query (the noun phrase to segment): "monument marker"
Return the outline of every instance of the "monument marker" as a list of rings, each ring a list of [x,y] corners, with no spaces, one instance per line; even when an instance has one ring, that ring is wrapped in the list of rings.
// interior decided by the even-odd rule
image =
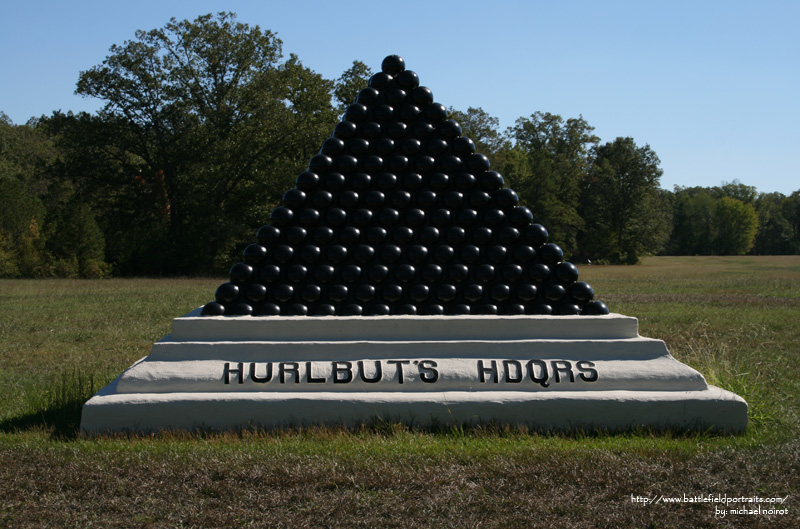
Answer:
[[[542,429],[658,427],[743,431],[747,423],[747,405],[739,396],[706,384],[701,374],[672,358],[662,341],[639,337],[637,319],[610,313],[562,252],[502,178],[431,94],[399,56],[389,56],[359,95],[270,218],[208,304],[173,321],[173,332],[153,345],[152,351],[84,405],[81,429],[90,432],[354,423],[380,418],[421,423],[514,422]]]

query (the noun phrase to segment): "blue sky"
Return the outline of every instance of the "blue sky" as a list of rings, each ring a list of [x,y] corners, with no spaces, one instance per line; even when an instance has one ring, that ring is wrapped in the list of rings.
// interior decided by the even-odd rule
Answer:
[[[713,186],[736,179],[761,191],[789,193],[800,189],[798,154],[800,114],[800,1],[561,1],[370,1],[275,1],[141,0],[136,2],[3,0],[0,42],[0,107],[16,124],[56,110],[95,111],[102,102],[74,95],[78,73],[102,62],[111,46],[134,38],[135,30],[162,28],[171,17],[188,20],[209,12],[234,11],[240,21],[274,31],[283,42],[284,55],[295,52],[306,66],[333,80],[358,59],[378,71],[384,55],[400,54],[442,104],[460,109],[479,107],[500,119],[502,129],[538,110],[573,117],[583,116],[603,142],[630,135],[638,145],[648,144],[661,158],[662,186]]]

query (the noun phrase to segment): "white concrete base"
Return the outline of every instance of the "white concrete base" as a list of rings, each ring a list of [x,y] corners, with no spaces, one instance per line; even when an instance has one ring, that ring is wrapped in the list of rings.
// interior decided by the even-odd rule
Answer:
[[[708,385],[700,373],[672,358],[662,341],[639,337],[637,319],[615,314],[595,317],[577,316],[347,317],[201,317],[196,311],[173,321],[173,333],[155,344],[150,355],[132,366],[84,405],[81,428],[87,432],[155,431],[165,429],[224,429],[294,425],[368,423],[376,418],[418,424],[506,423],[523,424],[542,430],[589,429],[620,430],[639,426],[740,432],[747,427],[747,403],[735,394]]]

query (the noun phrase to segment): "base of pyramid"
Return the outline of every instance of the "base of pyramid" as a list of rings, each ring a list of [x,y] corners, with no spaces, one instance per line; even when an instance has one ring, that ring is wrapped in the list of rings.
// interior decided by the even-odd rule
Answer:
[[[352,426],[382,420],[420,425],[511,423],[539,430],[621,430],[639,427],[743,432],[747,424],[747,403],[737,395],[707,384],[701,374],[671,357],[663,341],[639,337],[637,319],[615,314],[604,316],[509,316],[326,318],[292,317],[199,317],[196,311],[173,321],[173,333],[155,343],[150,355],[136,363],[84,405],[81,428],[88,433],[207,429],[220,430],[254,427],[308,426],[316,424]]]

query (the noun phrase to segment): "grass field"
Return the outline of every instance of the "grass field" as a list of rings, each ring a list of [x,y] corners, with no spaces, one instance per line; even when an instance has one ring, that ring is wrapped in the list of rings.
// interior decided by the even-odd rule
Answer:
[[[633,432],[613,435],[541,435],[520,429],[495,427],[419,430],[388,423],[353,429],[319,429],[88,439],[78,434],[81,403],[147,352],[153,342],[169,332],[172,319],[208,301],[222,279],[121,279],[94,281],[40,280],[0,280],[0,527],[800,527],[800,271],[800,256],[785,257],[658,257],[633,267],[581,267],[581,276],[614,311],[639,318],[641,335],[665,340],[673,356],[704,373],[709,382],[742,395],[750,405],[748,431],[741,436],[719,437],[705,434]],[[787,498],[785,505],[762,503],[760,507],[786,509],[788,514],[728,514],[721,518],[718,511],[743,505],[695,502],[642,504],[631,497],[684,497],[706,496]]]

